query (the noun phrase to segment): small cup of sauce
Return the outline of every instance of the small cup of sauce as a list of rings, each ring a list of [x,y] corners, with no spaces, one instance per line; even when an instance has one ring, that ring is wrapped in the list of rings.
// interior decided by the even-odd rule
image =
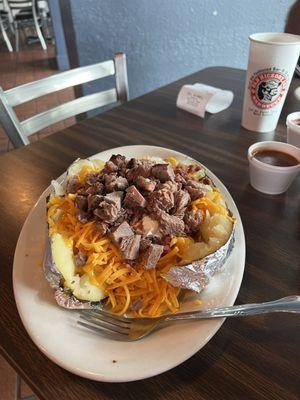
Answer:
[[[279,194],[285,192],[288,188],[300,170],[300,149],[287,143],[268,141],[256,143],[249,147],[248,153],[250,180],[251,185],[258,191],[268,194]]]
[[[300,112],[296,112],[289,114],[286,121],[287,127],[287,143],[288,143],[300,148]]]

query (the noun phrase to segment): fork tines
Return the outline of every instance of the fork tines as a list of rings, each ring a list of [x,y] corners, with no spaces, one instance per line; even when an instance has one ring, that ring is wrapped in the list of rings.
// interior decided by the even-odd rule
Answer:
[[[80,320],[76,322],[82,326],[91,330],[103,336],[107,336],[115,339],[124,340],[129,336],[130,328],[130,319],[128,319],[103,312],[100,312],[88,310],[83,310],[80,315]]]

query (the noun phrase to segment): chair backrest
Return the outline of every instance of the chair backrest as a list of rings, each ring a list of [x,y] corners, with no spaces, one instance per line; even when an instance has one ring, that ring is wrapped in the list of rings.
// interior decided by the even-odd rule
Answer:
[[[32,7],[32,1],[30,0],[6,0],[10,8],[10,9],[15,10],[27,9],[31,7]]]
[[[28,136],[50,125],[75,115],[116,102],[124,102],[128,100],[128,83],[127,78],[126,55],[122,53],[117,53],[114,57],[114,59],[88,66],[78,68],[54,75],[4,91],[0,87],[0,122],[3,126],[8,136],[16,148],[29,144]],[[22,121],[19,121],[12,107],[51,93],[70,87],[114,75],[115,75],[116,83],[116,87],[108,90],[93,94],[84,96],[63,104]]]

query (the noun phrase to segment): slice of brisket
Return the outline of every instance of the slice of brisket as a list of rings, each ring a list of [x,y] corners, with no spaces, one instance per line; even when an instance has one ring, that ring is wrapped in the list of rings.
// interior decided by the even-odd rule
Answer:
[[[169,190],[174,193],[180,189],[181,189],[181,185],[176,182],[172,181],[166,181],[165,183],[161,183],[159,186],[159,189],[165,189]]]
[[[192,234],[198,231],[199,231],[202,221],[202,214],[200,210],[193,210],[186,212],[186,213],[184,217],[185,227],[185,232],[188,234]]]
[[[120,240],[125,237],[133,236],[134,234],[134,233],[129,224],[127,223],[129,222],[123,221],[119,226],[115,228],[111,231],[110,236],[112,240],[115,244],[119,244]]]
[[[135,182],[138,188],[144,191],[151,192],[153,192],[156,186],[156,182],[155,181],[148,178],[146,178],[142,176],[138,176]]]
[[[169,215],[169,214],[163,211],[158,211],[152,214],[152,215],[160,224],[160,230],[162,235],[181,236],[186,236],[184,232],[185,225],[184,224],[183,220],[182,220],[177,217],[173,215]]]
[[[115,155],[112,155],[109,161],[113,162],[118,168],[122,167],[126,161],[126,160],[125,156],[123,156],[119,154]]]
[[[147,209],[149,209],[149,211],[153,211],[157,209],[162,209],[160,210],[168,211],[172,208],[174,207],[174,195],[170,190],[166,189],[160,189],[148,195],[147,199],[148,201]]]
[[[121,209],[121,200],[123,193],[120,191],[112,193],[111,193],[105,196],[101,196],[97,196],[97,200],[100,197],[100,201],[99,203],[95,208],[93,212],[95,216],[96,216],[106,223],[112,223],[116,221],[119,215],[119,213]]]
[[[88,201],[86,196],[80,195],[79,194],[76,196],[75,203],[76,205],[79,210],[82,211],[86,212],[88,209]]]
[[[145,178],[149,178],[151,174],[152,168],[154,164],[152,161],[148,160],[143,160],[131,159],[127,165],[128,168],[126,174],[126,178],[131,182],[135,182],[139,176],[141,176]]]
[[[134,185],[132,185],[126,190],[126,194],[124,202],[125,207],[131,208],[138,207],[145,207],[146,203],[146,199],[143,196]]]
[[[75,194],[80,188],[81,186],[81,184],[77,176],[73,176],[68,180],[66,188],[67,193]]]
[[[157,263],[163,252],[164,248],[164,246],[156,244],[151,244],[146,251],[143,257],[143,261],[145,269],[151,269],[155,268]]]
[[[175,176],[173,168],[171,165],[172,164],[157,164],[153,166],[151,172],[154,177],[160,180],[161,183],[168,181],[174,181]]]
[[[124,191],[115,191],[111,193],[110,193],[105,196],[105,198],[110,200],[114,202],[120,211],[121,207],[121,203],[123,196]]]
[[[142,235],[132,235],[130,236],[122,237],[120,240],[119,247],[120,251],[125,259],[132,260],[138,259],[141,236]]]
[[[81,194],[103,194],[104,190],[104,185],[100,182],[95,182],[95,183],[89,186],[90,185],[86,185],[81,192],[83,193]]]
[[[181,210],[187,207],[191,200],[189,193],[183,190],[178,190],[180,191],[175,192],[174,196],[175,202],[173,213],[174,214],[176,214]]]
[[[108,193],[109,192],[124,190],[129,186],[128,182],[126,178],[119,176],[118,178],[116,175],[112,174],[110,175],[106,175],[104,179],[105,183],[105,187]]]
[[[83,253],[80,251],[74,256],[75,264],[78,268],[79,267],[83,266],[85,264],[87,260],[87,256]]]
[[[203,188],[202,188],[200,183],[198,181],[194,180],[188,180],[186,184],[185,188],[188,192],[189,193],[192,200],[195,200],[203,196],[204,194]]]

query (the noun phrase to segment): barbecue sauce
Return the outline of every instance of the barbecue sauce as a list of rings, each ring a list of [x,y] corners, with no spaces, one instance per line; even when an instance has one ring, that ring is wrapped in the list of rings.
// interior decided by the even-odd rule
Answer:
[[[261,149],[253,153],[253,157],[259,161],[269,165],[283,167],[288,167],[295,166],[299,164],[299,161],[293,156],[284,152],[273,150],[265,149]]]

